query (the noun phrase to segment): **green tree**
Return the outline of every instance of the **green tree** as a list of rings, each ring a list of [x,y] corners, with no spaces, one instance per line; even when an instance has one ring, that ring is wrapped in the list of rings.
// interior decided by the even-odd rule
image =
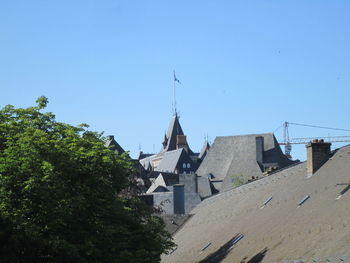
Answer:
[[[9,105],[0,110],[0,262],[155,262],[159,262],[161,254],[168,251],[173,245],[170,235],[164,230],[164,222],[159,218],[152,215],[150,211],[137,197],[127,198],[118,195],[127,185],[132,165],[125,155],[119,156],[104,147],[102,134],[87,130],[87,125],[74,126],[56,121],[52,113],[41,112],[49,102],[44,96],[37,99],[37,106],[26,108],[15,108]]]

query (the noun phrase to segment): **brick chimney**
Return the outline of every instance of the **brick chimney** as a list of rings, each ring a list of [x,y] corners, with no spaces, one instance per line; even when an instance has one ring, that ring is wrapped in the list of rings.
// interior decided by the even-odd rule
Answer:
[[[307,172],[308,176],[312,175],[329,159],[330,155],[330,147],[331,143],[325,143],[323,139],[317,140],[319,139],[315,139],[307,144],[306,146],[307,150]]]
[[[177,135],[177,139],[176,146],[177,149],[183,148],[187,151],[188,151],[188,147],[187,140],[185,135]]]

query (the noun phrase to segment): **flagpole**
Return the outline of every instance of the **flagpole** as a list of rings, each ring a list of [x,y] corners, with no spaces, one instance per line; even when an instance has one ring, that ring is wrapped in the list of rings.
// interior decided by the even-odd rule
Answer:
[[[176,84],[175,81],[176,83],[176,79],[175,75],[176,77],[175,73],[175,69],[174,72],[174,114],[177,115],[177,111],[176,100]]]

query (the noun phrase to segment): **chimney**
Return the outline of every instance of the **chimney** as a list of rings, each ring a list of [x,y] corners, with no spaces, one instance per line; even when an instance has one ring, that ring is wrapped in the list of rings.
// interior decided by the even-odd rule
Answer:
[[[175,184],[173,187],[173,198],[174,210],[174,214],[185,214],[185,200],[184,185],[182,184]]]
[[[176,146],[177,149],[183,148],[187,151],[188,151],[188,147],[187,140],[185,135],[177,135],[177,139]]]
[[[263,164],[263,160],[264,144],[264,137],[260,136],[256,137],[256,159],[258,163],[262,165]]]
[[[330,147],[331,143],[325,143],[323,139],[317,140],[319,139],[315,139],[310,142],[306,145],[307,151],[307,172],[308,176],[312,175],[329,159],[330,155]]]

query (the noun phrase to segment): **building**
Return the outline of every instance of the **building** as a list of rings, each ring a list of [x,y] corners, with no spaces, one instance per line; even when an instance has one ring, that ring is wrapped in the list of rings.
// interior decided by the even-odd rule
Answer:
[[[167,132],[164,136],[161,151],[157,154],[148,154],[140,153],[139,161],[146,172],[145,184],[147,188],[146,194],[142,197],[148,204],[152,206],[163,214],[168,215],[178,215],[190,213],[193,208],[200,203],[202,199],[199,194],[198,189],[203,192],[212,194],[211,187],[208,178],[198,178],[195,172],[199,165],[204,159],[210,147],[206,141],[200,153],[194,153],[189,146],[179,121],[179,117],[176,113],[172,118]],[[179,189],[177,193],[174,189]],[[178,198],[181,202],[177,202]],[[180,209],[176,208],[180,205]]]
[[[265,172],[269,172],[273,170],[277,170],[293,164],[296,162],[288,159],[283,153],[275,137],[272,133],[266,133],[262,134],[257,134],[234,136],[225,136],[217,137],[212,145],[210,150],[196,172],[199,177],[208,177],[211,182],[214,186],[216,191],[226,191],[249,181],[262,177]],[[202,198],[208,196],[206,193],[201,193]]]
[[[119,155],[123,154],[124,152],[125,154],[125,150],[120,146],[116,140],[115,141],[114,135],[110,135],[106,137],[105,147],[106,147],[110,149]]]
[[[146,171],[155,171],[179,174],[186,173],[194,173],[197,169],[199,164],[205,156],[208,149],[206,142],[203,152],[199,153],[194,153],[188,145],[187,138],[184,133],[180,124],[178,115],[175,113],[171,120],[168,130],[164,137],[162,144],[162,148],[158,154],[147,155],[140,153],[139,161]]]
[[[187,221],[174,235],[174,241],[178,246],[171,254],[162,256],[162,262],[168,263],[175,262],[238,262],[242,263],[265,262],[285,263],[298,262],[350,262],[350,242],[349,238],[350,228],[350,183],[349,179],[350,161],[350,145],[330,153],[330,146],[322,141],[314,141],[307,145],[308,157],[307,162],[298,163],[247,184],[218,194],[204,200],[192,211],[192,215]]]

